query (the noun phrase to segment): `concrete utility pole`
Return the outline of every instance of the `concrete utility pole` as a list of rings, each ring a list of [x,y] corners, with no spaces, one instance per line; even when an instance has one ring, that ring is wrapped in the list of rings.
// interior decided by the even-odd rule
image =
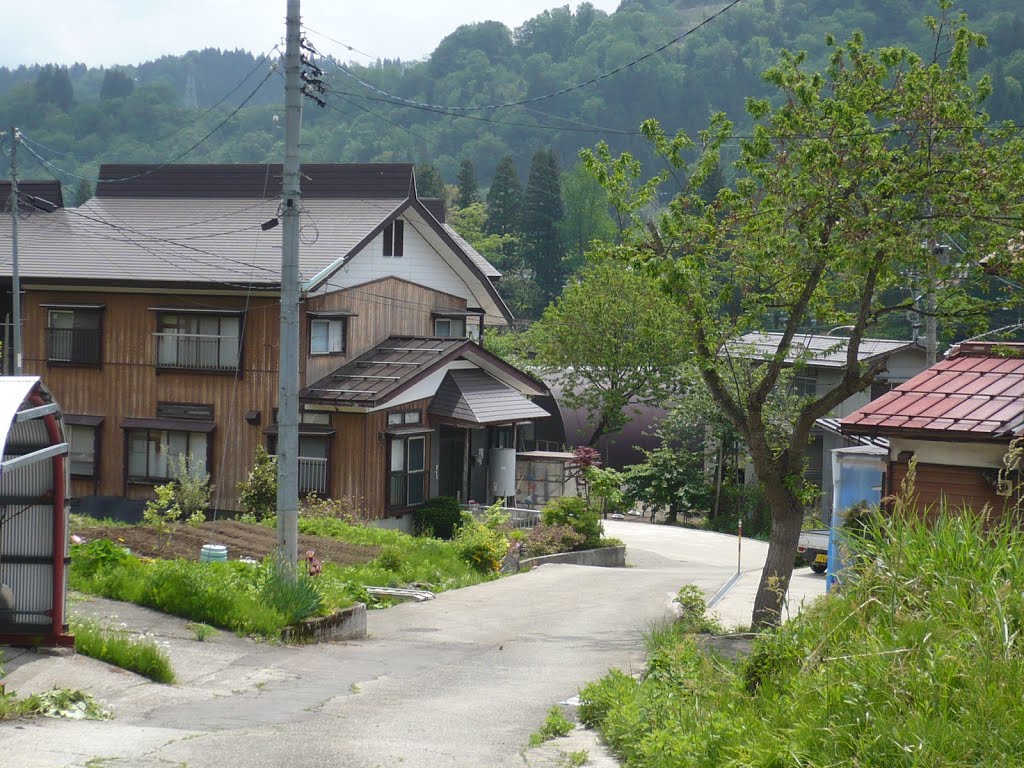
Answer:
[[[278,433],[277,461],[278,465],[277,523],[279,557],[294,570],[297,559],[298,478],[299,292],[299,247],[300,175],[299,142],[302,108],[300,34],[300,0],[287,0],[285,72],[285,157],[283,169],[281,301]]]
[[[17,127],[11,126],[11,159],[10,166],[11,188],[12,258],[12,301],[13,331],[14,375],[22,375],[23,371],[22,364],[23,354],[21,317],[20,280],[18,257],[18,193],[16,163],[16,151],[18,139]]]

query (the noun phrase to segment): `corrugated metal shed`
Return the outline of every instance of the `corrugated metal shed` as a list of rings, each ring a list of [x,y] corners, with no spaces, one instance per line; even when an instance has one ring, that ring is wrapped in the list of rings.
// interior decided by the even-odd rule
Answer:
[[[963,441],[1008,440],[1024,433],[1024,344],[988,344],[974,342],[955,348],[951,356],[843,419],[842,430],[844,434],[938,438]]]
[[[36,377],[2,377],[0,381],[0,437],[2,441],[2,460],[0,464],[0,643],[35,645],[67,645],[72,643],[65,621],[67,542],[67,520],[66,490],[69,486],[69,470],[65,458],[68,450],[60,409]]]
[[[431,415],[465,423],[481,425],[510,423],[549,417],[548,412],[482,370],[452,370],[447,373],[433,398],[428,410]]]

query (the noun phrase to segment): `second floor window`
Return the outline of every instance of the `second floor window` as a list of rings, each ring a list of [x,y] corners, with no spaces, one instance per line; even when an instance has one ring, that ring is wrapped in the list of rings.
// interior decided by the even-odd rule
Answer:
[[[158,316],[157,341],[157,367],[223,371],[236,371],[240,363],[241,319],[238,315],[176,314],[161,312]]]
[[[462,338],[466,336],[465,320],[461,318],[436,318],[434,321],[434,335],[440,337],[458,337]]]
[[[336,355],[345,353],[345,318],[312,318],[310,322],[310,355]]]
[[[48,310],[46,334],[47,342],[47,362],[85,365],[100,365],[102,361],[102,313],[100,309],[72,308],[52,308]]]
[[[404,220],[398,219],[393,222],[385,226],[383,233],[383,255],[386,257],[401,257],[404,253]]]

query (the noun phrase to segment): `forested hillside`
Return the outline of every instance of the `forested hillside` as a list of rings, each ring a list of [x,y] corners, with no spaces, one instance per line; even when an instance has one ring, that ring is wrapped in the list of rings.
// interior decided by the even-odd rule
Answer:
[[[906,41],[930,57],[923,17],[937,12],[936,0],[729,0],[624,0],[616,12],[607,14],[586,3],[544,11],[513,31],[496,21],[465,25],[450,33],[424,61],[353,62],[343,32],[317,28],[315,18],[305,18],[311,54],[323,70],[325,108],[307,101],[303,132],[303,158],[320,162],[413,161],[421,164],[420,183],[438,192],[441,181],[453,185],[461,169],[472,176],[482,203],[504,158],[504,183],[539,193],[530,176],[572,171],[579,149],[605,139],[614,151],[631,150],[650,163],[647,145],[635,132],[642,119],[655,116],[666,130],[699,131],[715,110],[725,110],[742,128],[744,99],[765,93],[759,75],[782,47],[808,50],[811,68],[823,64],[825,34],[844,38],[856,29],[865,32],[870,46]],[[267,52],[205,50],[107,70],[28,63],[14,70],[0,69],[0,125],[17,125],[26,139],[26,151],[19,154],[22,178],[56,176],[66,183],[69,203],[88,192],[80,177],[94,179],[100,162],[279,162],[283,154],[283,127],[274,120],[283,97],[283,78],[271,66],[279,54],[268,40]],[[994,79],[989,109],[995,118],[1019,120],[1024,108],[1024,9],[1019,0],[960,0],[976,29],[988,34],[990,46],[972,63],[976,73]],[[564,213],[559,232],[570,258],[563,271],[571,271],[587,238],[608,228],[599,197],[581,178],[562,185]],[[508,232],[482,210],[467,217],[493,236],[505,234],[535,250],[547,222],[533,220],[531,235],[520,221]],[[524,309],[540,306],[561,287],[556,283],[540,295],[525,286],[514,303]],[[516,251],[507,242],[491,254]],[[0,157],[0,173],[7,175],[7,157]]]
[[[726,5],[693,0],[626,0],[614,14],[605,14],[587,3],[551,9],[513,30],[495,22],[466,25],[449,34],[424,62],[380,61],[369,65],[324,63],[328,107],[322,110],[310,105],[305,114],[305,155],[315,161],[411,160],[434,163],[447,182],[454,182],[462,158],[469,158],[486,188],[500,158],[509,153],[523,177],[535,150],[550,146],[563,167],[574,162],[576,150],[604,137],[617,149],[638,149],[641,144],[629,135],[644,117],[656,116],[666,128],[696,131],[705,124],[709,111],[723,109],[738,120],[746,97],[762,91],[758,75],[782,47],[808,49],[813,61],[821,57],[826,32],[842,37],[857,28],[865,32],[871,45],[907,40],[926,45],[922,16],[935,12],[935,0],[744,0],[682,41],[600,82],[524,106],[494,109],[479,107],[539,97],[589,80],[633,60],[676,37]],[[76,65],[66,70],[71,92],[63,102],[40,85],[40,61],[15,70],[0,69],[0,111],[4,125],[15,123],[32,139],[62,153],[60,166],[89,177],[101,161],[163,161],[191,147],[248,96],[245,108],[186,158],[191,161],[258,162],[279,157],[281,135],[272,121],[273,106],[282,100],[282,79],[274,74],[253,94],[270,67],[259,53],[207,50],[107,71]],[[989,108],[997,118],[1016,118],[1021,111],[1024,76],[1024,8],[1018,0],[962,0],[975,27],[989,35],[990,47],[976,66],[993,74],[995,90]],[[323,54],[351,54],[325,37],[307,31],[307,39]],[[119,90],[108,86],[123,72],[129,85]],[[193,125],[194,120],[230,93],[224,101]],[[393,103],[402,98],[433,107]]]

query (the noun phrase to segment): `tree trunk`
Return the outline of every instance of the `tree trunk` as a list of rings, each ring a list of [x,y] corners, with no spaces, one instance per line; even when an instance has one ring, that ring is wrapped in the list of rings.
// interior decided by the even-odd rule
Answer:
[[[670,503],[668,509],[667,515],[665,521],[666,524],[675,525],[678,521],[678,512],[677,507],[675,503]]]
[[[803,519],[803,510],[801,504],[786,487],[781,477],[776,474],[760,480],[771,507],[772,521],[768,552],[752,614],[752,628],[757,629],[779,625],[794,566],[794,561]]]

